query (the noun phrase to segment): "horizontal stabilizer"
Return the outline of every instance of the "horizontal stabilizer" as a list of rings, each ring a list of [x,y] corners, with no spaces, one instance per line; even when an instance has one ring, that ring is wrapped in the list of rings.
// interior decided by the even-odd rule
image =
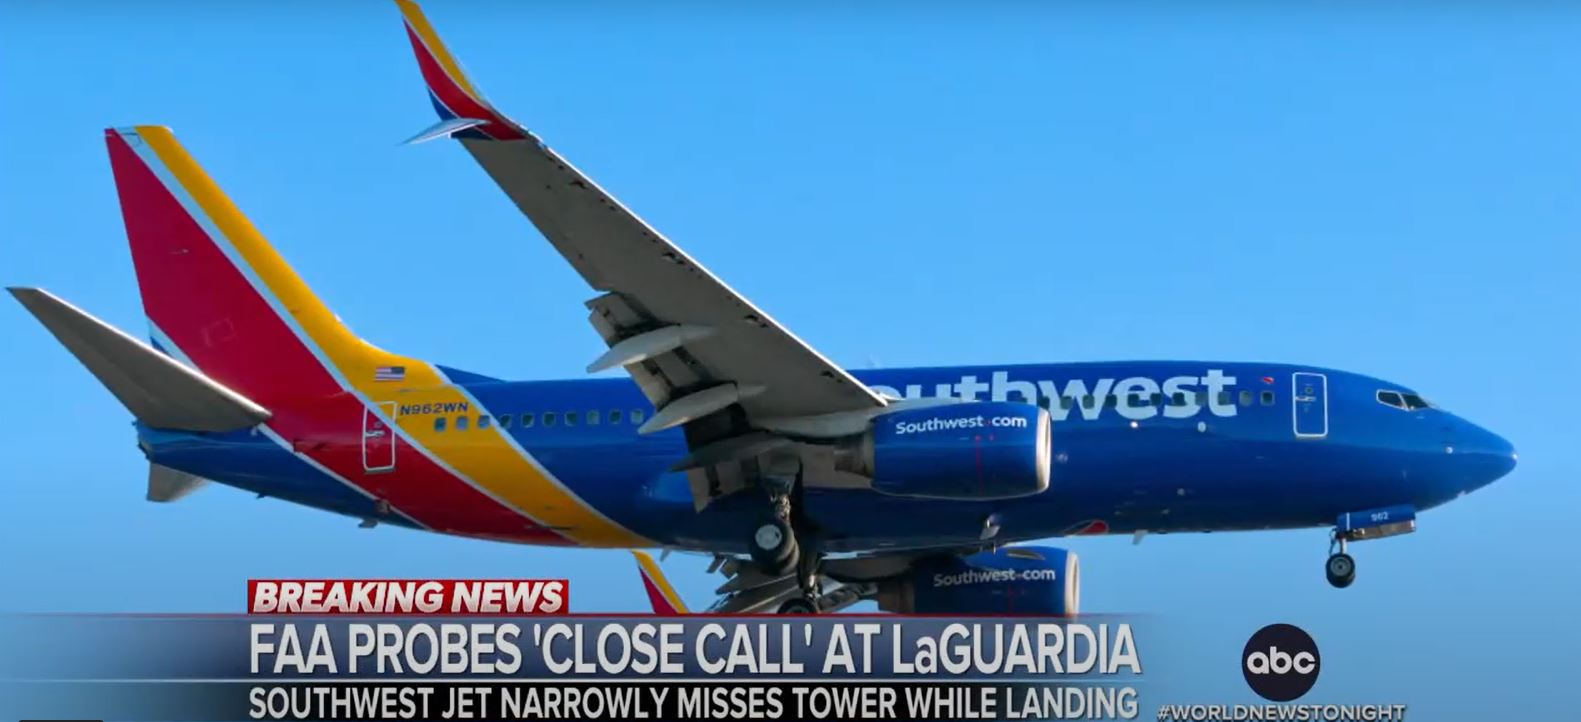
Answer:
[[[205,484],[207,480],[197,476],[156,464],[150,464],[146,500],[157,502],[172,502],[184,497]]]
[[[248,428],[270,419],[270,413],[261,406],[40,288],[12,288],[8,289],[140,422],[159,428],[218,432]]]

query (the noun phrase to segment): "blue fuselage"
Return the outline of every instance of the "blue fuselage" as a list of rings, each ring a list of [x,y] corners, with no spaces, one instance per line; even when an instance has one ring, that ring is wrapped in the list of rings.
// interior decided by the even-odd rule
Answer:
[[[807,488],[798,503],[830,551],[956,546],[980,541],[988,519],[998,527],[997,541],[1015,541],[1073,534],[1271,529],[1331,525],[1339,514],[1400,504],[1427,510],[1508,474],[1516,460],[1508,441],[1442,409],[1400,399],[1417,396],[1406,387],[1353,373],[1281,364],[1169,361],[894,369],[855,372],[858,378],[883,393],[903,398],[934,397],[1027,402],[1043,405],[1054,419],[1050,488],[1037,495],[993,501],[932,500],[885,495],[866,488]],[[477,428],[456,429],[455,415],[490,416],[492,433],[506,433],[562,484],[615,523],[661,546],[738,553],[763,511],[763,495],[751,491],[725,496],[697,511],[687,475],[667,470],[688,451],[680,430],[640,436],[632,413],[651,414],[651,405],[626,378],[509,383],[445,368],[449,381],[464,387],[479,408],[412,408],[399,411],[407,423],[416,415],[448,418],[447,443],[465,444]],[[143,445],[155,462],[251,491],[359,517],[402,523],[407,520],[315,470],[276,440],[251,431],[212,435],[142,430]],[[352,419],[347,434],[316,442],[359,444]]]

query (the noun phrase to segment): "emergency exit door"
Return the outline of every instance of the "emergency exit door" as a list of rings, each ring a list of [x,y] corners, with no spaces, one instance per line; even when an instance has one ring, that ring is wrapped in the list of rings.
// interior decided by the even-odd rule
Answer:
[[[395,469],[396,451],[396,444],[394,431],[385,420],[393,422],[396,411],[395,402],[380,402],[377,407],[365,406],[362,424],[362,449],[364,470],[368,472],[385,472]]]
[[[1292,398],[1294,435],[1299,438],[1319,438],[1326,437],[1328,430],[1328,414],[1326,376],[1322,374],[1307,372],[1292,373],[1293,392]]]

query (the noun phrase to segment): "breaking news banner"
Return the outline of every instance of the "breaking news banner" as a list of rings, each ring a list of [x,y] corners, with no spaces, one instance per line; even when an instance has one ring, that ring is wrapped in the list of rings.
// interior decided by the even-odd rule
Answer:
[[[1141,713],[1145,644],[1137,618],[942,617],[881,615],[755,616],[570,615],[566,580],[250,580],[245,615],[29,615],[6,617],[0,627],[2,694],[21,705],[22,718],[44,719],[211,720],[605,719],[610,720],[839,720],[1136,719]]]
[[[1291,623],[1269,623],[1218,656],[1171,638],[1181,628],[1139,615],[1089,615],[1076,618],[1012,616],[846,615],[727,616],[704,614],[572,615],[569,585],[564,579],[384,580],[273,579],[248,581],[244,612],[200,615],[46,614],[0,616],[0,719],[77,720],[724,720],[914,720],[1155,719],[1161,722],[1229,720],[1404,720],[1407,707],[1388,699],[1334,705],[1308,696],[1333,658],[1325,658],[1312,634]],[[1225,701],[1189,699],[1227,691],[1202,685],[1231,680],[1245,685]]]

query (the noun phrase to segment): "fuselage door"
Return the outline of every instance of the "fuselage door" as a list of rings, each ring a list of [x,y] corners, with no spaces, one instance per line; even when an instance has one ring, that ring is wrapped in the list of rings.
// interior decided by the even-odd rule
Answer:
[[[1292,389],[1293,423],[1295,436],[1299,438],[1322,438],[1328,435],[1328,412],[1326,378],[1323,374],[1307,372],[1292,373]]]
[[[373,407],[365,406],[362,424],[362,449],[364,470],[371,473],[392,471],[395,467],[396,453],[395,433],[386,421],[394,422],[396,410],[395,402],[379,402],[376,408],[383,412],[383,416]]]

